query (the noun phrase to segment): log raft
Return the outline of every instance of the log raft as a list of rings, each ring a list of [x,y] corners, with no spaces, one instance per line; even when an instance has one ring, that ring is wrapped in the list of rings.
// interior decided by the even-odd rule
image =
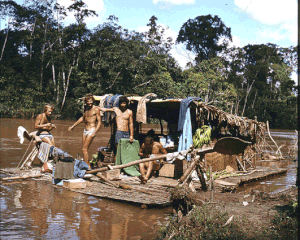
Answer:
[[[83,194],[130,203],[139,205],[156,206],[167,206],[171,204],[169,190],[178,186],[178,180],[164,177],[151,178],[147,184],[141,184],[139,179],[135,177],[122,176],[121,180],[113,181],[117,184],[121,183],[121,184],[130,186],[130,189],[118,188],[102,180],[95,176],[90,179],[85,189],[73,189],[65,188],[64,189]],[[284,174],[288,170],[281,168],[276,169],[264,168],[260,168],[254,171],[246,173],[242,173],[237,176],[230,176],[214,182],[216,188],[218,189],[225,186],[228,188],[238,188],[238,186],[248,182],[255,181],[279,174]],[[0,173],[14,177],[25,175],[30,175],[34,176],[34,173],[40,172],[40,168],[33,168],[30,170],[22,170],[15,168],[8,168],[4,169],[0,169]],[[49,173],[43,173],[41,177],[35,178],[19,179],[19,181],[28,181],[32,180],[45,182],[54,186],[53,187],[63,188],[63,186],[58,186],[52,184],[52,175]],[[193,181],[193,185],[198,192],[203,190],[200,181]]]

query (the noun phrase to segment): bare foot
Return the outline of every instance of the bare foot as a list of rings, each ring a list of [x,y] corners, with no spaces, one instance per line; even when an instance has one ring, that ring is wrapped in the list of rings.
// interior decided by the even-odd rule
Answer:
[[[139,176],[140,181],[141,179],[141,184],[143,184],[147,183],[148,179],[148,178],[143,176],[142,174],[141,176]]]

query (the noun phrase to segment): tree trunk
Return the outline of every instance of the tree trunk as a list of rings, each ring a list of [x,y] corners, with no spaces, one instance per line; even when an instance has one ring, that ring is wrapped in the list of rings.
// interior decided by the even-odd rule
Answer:
[[[254,79],[250,86],[248,84],[247,88],[245,100],[242,113],[241,115],[243,118],[245,110],[249,94],[255,81]]]
[[[69,70],[68,77],[67,75],[67,79],[65,82],[65,74],[63,71],[63,80],[64,94],[62,102],[60,111],[62,111],[62,110],[64,106],[67,93],[69,85],[70,80],[70,76],[72,72],[73,67],[75,66],[76,58],[75,59],[76,55],[74,53],[74,59],[72,64]],[[78,61],[77,62],[78,64]]]
[[[3,46],[1,54],[0,62],[2,60],[4,51],[5,49],[6,44],[8,37],[9,28],[8,26],[6,36]]]

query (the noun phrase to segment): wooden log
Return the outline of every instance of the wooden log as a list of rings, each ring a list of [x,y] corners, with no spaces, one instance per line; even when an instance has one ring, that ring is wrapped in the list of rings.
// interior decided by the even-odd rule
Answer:
[[[104,177],[101,173],[98,173],[95,175],[104,181],[112,185],[117,188],[120,188],[130,190],[134,190],[147,194],[152,195],[152,193],[148,192],[150,191],[146,191],[141,189],[135,189],[130,186],[126,184],[120,183],[116,183],[112,181],[111,181]]]
[[[100,178],[102,180],[109,183],[115,187],[118,188],[121,186],[119,184],[109,180],[105,177],[99,173],[97,173],[96,176]]]
[[[99,172],[116,169],[121,169],[132,166],[137,164],[142,163],[158,160],[165,159],[167,156],[167,154],[163,154],[165,155],[162,155],[150,158],[146,158],[138,160],[133,161],[125,164],[113,166],[112,165],[110,170],[109,167],[104,167],[96,169],[91,170],[86,172],[88,174],[93,174]],[[185,151],[181,151],[182,154],[187,154],[193,150],[191,149]],[[203,150],[200,149],[196,151],[198,152],[202,152],[209,151],[212,149],[205,150],[207,149]]]
[[[209,184],[210,192],[210,202],[213,202],[213,180],[212,173],[213,175],[212,170],[212,165],[209,166],[209,171],[210,185]]]
[[[166,157],[166,153],[165,155],[161,155],[156,157],[150,158],[145,158],[140,160],[136,160],[125,164],[113,166],[111,166],[111,169],[108,167],[104,167],[97,169],[92,170],[85,172],[88,174],[93,174],[98,172],[102,172],[104,171],[116,169],[121,169],[135,165],[141,163],[152,161],[163,159],[167,158]]]
[[[192,171],[192,169],[193,171],[198,163],[199,158],[200,160],[200,156],[196,156],[192,161],[194,161],[191,164],[179,180],[179,182],[183,183],[185,180],[185,179],[189,177]]]
[[[240,161],[237,155],[236,158],[236,159],[239,164],[243,170],[245,173],[246,171],[244,167]]]
[[[44,176],[41,174],[37,174],[39,175],[27,175],[19,176],[11,177],[1,178],[0,180],[2,181],[17,180],[22,180],[30,178],[34,178]]]
[[[204,191],[207,191],[207,187],[206,182],[204,176],[204,174],[200,165],[199,163],[196,167],[196,171],[198,176],[199,177],[202,188]]]

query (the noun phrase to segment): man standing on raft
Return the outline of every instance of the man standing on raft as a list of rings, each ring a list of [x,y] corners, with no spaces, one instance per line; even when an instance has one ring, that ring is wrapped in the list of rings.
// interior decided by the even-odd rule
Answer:
[[[101,125],[101,118],[99,108],[93,105],[95,100],[92,94],[87,94],[84,99],[86,106],[82,117],[79,118],[75,124],[68,128],[69,131],[71,131],[79,124],[83,122],[85,123],[85,128],[83,134],[82,146],[82,150],[84,161],[89,165],[87,166],[91,167],[90,165],[88,153],[88,149]]]
[[[101,111],[106,112],[115,112],[116,116],[117,132],[116,130],[115,139],[115,143],[116,149],[118,148],[118,144],[120,139],[122,138],[129,139],[131,143],[132,142],[134,141],[133,134],[134,134],[133,125],[133,115],[132,110],[128,109],[129,101],[126,97],[122,96],[119,99],[119,107],[107,108],[102,108],[98,107]]]

